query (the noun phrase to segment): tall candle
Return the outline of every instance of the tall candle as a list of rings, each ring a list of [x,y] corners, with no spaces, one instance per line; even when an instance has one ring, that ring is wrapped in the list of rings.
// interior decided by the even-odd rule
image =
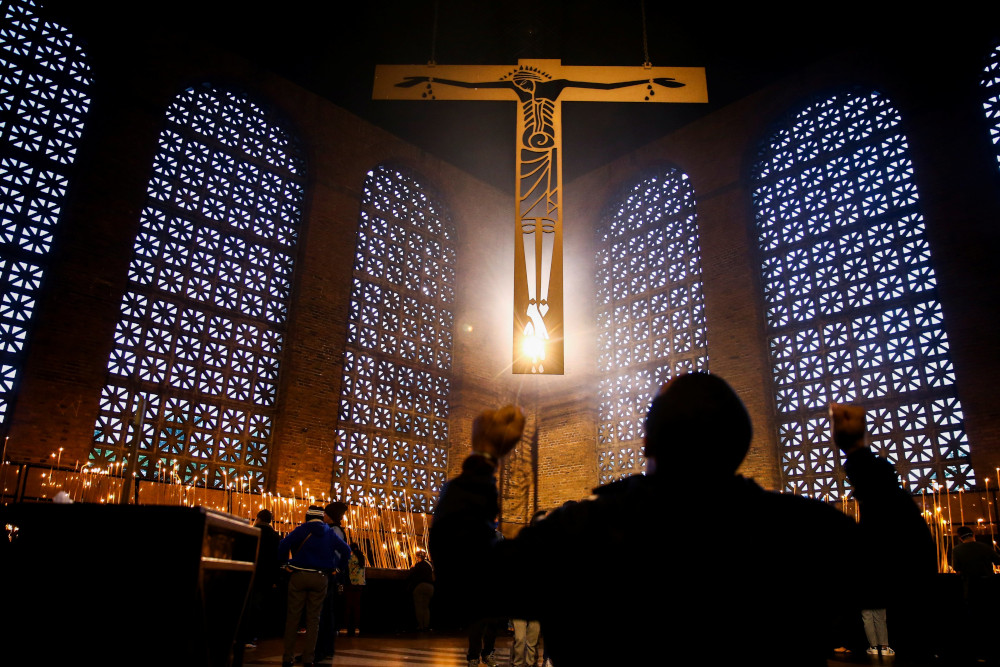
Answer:
[[[991,543],[995,542],[994,537],[994,531],[992,517],[992,512],[990,508],[989,481],[988,476],[985,481],[986,491],[986,505],[987,519],[990,529],[991,539]]]
[[[948,519],[949,531],[949,535],[951,531],[950,529],[953,527],[952,509],[951,502],[951,494],[949,491],[947,498]]]

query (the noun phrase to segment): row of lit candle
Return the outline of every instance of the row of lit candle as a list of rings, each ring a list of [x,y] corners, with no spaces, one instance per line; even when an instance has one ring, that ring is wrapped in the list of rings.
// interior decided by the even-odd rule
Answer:
[[[225,476],[225,488],[219,489],[197,486],[198,476],[185,483],[181,478],[177,465],[158,465],[153,480],[136,479],[138,500],[140,504],[160,505],[200,506],[240,516],[252,523],[259,510],[267,509],[272,512],[274,529],[286,534],[302,521],[309,506],[327,504],[331,500],[325,493],[317,497],[301,482],[291,487],[289,496],[252,490],[249,477],[232,480]],[[416,560],[417,551],[427,551],[428,517],[412,511],[407,494],[402,502],[397,504],[392,498],[382,506],[374,496],[364,497],[359,504],[349,508],[343,527],[348,541],[362,545],[372,567],[398,569],[410,567]],[[62,490],[74,502],[113,504],[120,501],[126,467],[121,461],[104,468],[74,466],[74,470],[59,470],[59,455],[53,455],[57,464],[40,473],[41,497],[50,499]],[[15,477],[20,477],[27,469],[18,465]],[[10,464],[6,462],[1,467],[5,479]]]

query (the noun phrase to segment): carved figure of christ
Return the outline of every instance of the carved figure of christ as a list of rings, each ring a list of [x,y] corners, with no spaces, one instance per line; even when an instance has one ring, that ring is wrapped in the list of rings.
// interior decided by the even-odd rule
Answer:
[[[559,60],[521,60],[517,66],[377,66],[373,99],[435,99],[510,100],[519,102],[516,160],[517,188],[515,226],[514,343],[512,372],[558,374],[564,373],[562,262],[562,226],[561,101],[706,102],[707,96],[703,68],[592,67],[562,66]]]

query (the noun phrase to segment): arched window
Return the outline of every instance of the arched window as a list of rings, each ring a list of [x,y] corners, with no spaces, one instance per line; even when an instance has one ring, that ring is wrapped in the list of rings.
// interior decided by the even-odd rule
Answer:
[[[828,499],[843,498],[846,488],[837,448],[830,441],[828,402],[855,402],[866,407],[873,448],[894,463],[912,492],[940,484],[949,489],[970,489],[974,481],[950,355],[906,139],[901,133],[899,113],[881,94],[852,92],[815,102],[790,118],[764,142],[753,171],[753,195],[782,466],[786,491]]]
[[[38,16],[38,5],[30,0],[3,0],[0,5],[3,16],[0,34],[0,142],[4,148],[0,161],[0,430],[6,430],[12,402],[16,393],[37,293],[41,286],[68,185],[70,172],[90,102],[91,73],[82,48],[67,30]]]
[[[430,512],[446,476],[449,404],[452,361],[455,248],[453,224],[439,199],[409,175],[381,166],[367,174],[358,231],[340,410],[338,469],[341,482],[335,490],[351,504],[370,497],[413,511]]]
[[[596,264],[597,286],[598,339],[599,401],[598,453],[601,484],[644,470],[642,447],[645,415],[660,385],[679,373],[708,369],[705,314],[702,287],[699,236],[693,189],[686,175],[675,169],[643,179],[623,196],[599,231]]]
[[[984,110],[987,120],[990,125],[990,134],[998,162],[1000,162],[1000,42],[994,46],[988,57],[983,76],[982,83],[984,90]]]
[[[129,281],[109,363],[108,381],[101,398],[91,462],[102,466],[122,460],[123,453],[138,436],[140,476],[170,479],[175,473],[181,480],[218,488],[231,482],[262,490],[266,483],[277,384],[303,200],[303,163],[295,140],[274,116],[239,92],[205,84],[182,92],[168,109],[129,270]],[[129,417],[137,412],[141,418],[141,430],[137,435]]]

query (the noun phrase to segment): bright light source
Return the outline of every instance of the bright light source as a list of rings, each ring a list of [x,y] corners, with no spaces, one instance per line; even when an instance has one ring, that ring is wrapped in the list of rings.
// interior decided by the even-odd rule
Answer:
[[[522,348],[524,356],[531,359],[534,364],[545,359],[545,351],[546,347],[544,338],[531,334],[526,334],[523,338]]]

